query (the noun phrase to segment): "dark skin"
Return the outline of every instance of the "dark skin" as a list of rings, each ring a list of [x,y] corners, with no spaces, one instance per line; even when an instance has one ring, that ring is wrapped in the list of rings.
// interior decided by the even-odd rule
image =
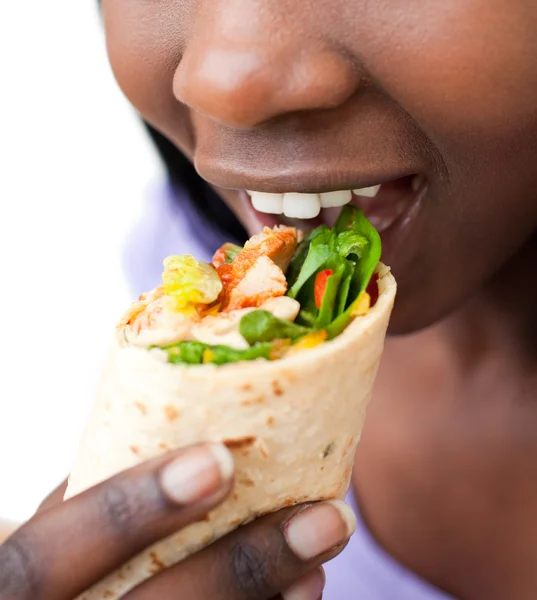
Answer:
[[[535,284],[527,275],[534,270],[537,216],[537,169],[533,168],[537,147],[537,6],[530,0],[459,0],[428,2],[373,2],[342,0],[303,2],[165,0],[157,4],[104,0],[104,10],[112,65],[120,86],[142,115],[192,158],[202,176],[218,186],[266,191],[321,191],[359,187],[387,177],[416,172],[426,175],[430,187],[416,216],[388,247],[385,260],[392,266],[400,286],[392,325],[392,333],[410,334],[432,324],[428,331],[390,341],[357,462],[356,486],[367,520],[382,543],[405,563],[439,585],[466,598],[527,597],[535,587],[532,559],[534,509],[537,493],[527,472],[535,457],[534,425],[535,367]],[[248,227],[248,216],[236,193],[221,192]],[[507,543],[513,558],[504,556]]]
[[[232,480],[223,481],[216,470],[204,475],[203,492],[191,503],[177,502],[165,486],[165,469],[175,460],[180,467],[190,454],[204,452],[205,446],[201,445],[171,452],[122,473],[65,502],[61,502],[65,489],[65,483],[44,501],[36,515],[19,529],[0,546],[0,600],[72,600],[146,548],[186,526],[205,518],[208,512],[224,500],[232,489]],[[121,597],[127,600],[176,599],[179,590],[183,600],[278,600],[299,586],[314,600],[321,596],[324,577],[321,565],[341,552],[347,543],[347,528],[332,504],[320,503],[287,509],[260,519],[234,532],[175,566],[159,572]],[[298,554],[289,533],[298,519],[319,536],[313,544],[308,536],[308,547],[323,548],[313,556]]]
[[[242,200],[231,188],[276,192],[316,192],[361,187],[411,173],[424,174],[429,190],[405,230],[385,241],[385,261],[392,266],[400,287],[390,332],[405,335],[389,342],[357,459],[355,485],[367,522],[382,545],[402,562],[437,585],[465,599],[533,598],[537,584],[536,532],[537,480],[531,476],[537,456],[535,337],[537,288],[529,274],[535,270],[537,211],[537,68],[537,7],[532,0],[441,0],[430,2],[363,1],[165,0],[155,3],[104,0],[104,10],[112,67],[123,90],[140,113],[193,160],[200,174],[216,186],[247,227],[253,228]]]
[[[463,599],[533,599],[537,588],[536,559],[537,448],[536,423],[537,380],[534,307],[537,303],[537,285],[527,278],[537,259],[537,244],[533,244],[502,270],[484,289],[449,318],[421,333],[389,341],[378,380],[375,398],[369,410],[367,424],[357,455],[354,482],[366,520],[381,544],[403,563],[438,586]]]
[[[533,600],[537,586],[537,479],[534,467],[537,462],[537,332],[535,267],[537,255],[537,59],[537,6],[533,0],[435,0],[429,1],[305,0],[104,0],[103,6],[111,63],[120,86],[141,115],[193,160],[201,175],[211,182],[253,234],[256,224],[239,190],[316,192],[363,187],[417,173],[427,177],[427,193],[402,227],[384,238],[385,261],[392,266],[399,285],[398,298],[388,343],[356,463],[354,486],[366,520],[379,542],[400,561],[436,585],[465,600]]]
[[[392,333],[412,332],[443,317],[474,293],[533,236],[537,219],[535,156],[537,149],[537,72],[535,68],[537,8],[531,0],[437,0],[429,3],[396,1],[320,0],[305,3],[301,0],[161,0],[157,3],[104,0],[103,6],[111,64],[121,88],[142,115],[193,160],[201,175],[220,188],[312,192],[361,187],[413,173],[425,174],[429,182],[427,197],[407,228],[391,241],[384,257],[397,275],[400,293],[392,324]],[[234,192],[223,193],[240,218],[251,228],[244,205]]]

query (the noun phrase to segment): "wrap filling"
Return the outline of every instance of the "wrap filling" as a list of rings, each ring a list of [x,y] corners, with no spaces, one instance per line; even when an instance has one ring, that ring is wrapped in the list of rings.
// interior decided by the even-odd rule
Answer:
[[[282,226],[267,228],[246,242],[243,248],[229,242],[216,251],[211,264],[201,262],[189,255],[168,257],[164,262],[162,285],[151,292],[142,295],[131,307],[119,325],[125,341],[133,345],[164,351],[170,363],[192,365],[213,363],[217,365],[258,359],[273,360],[312,348],[341,334],[353,319],[367,314],[378,298],[377,269],[381,254],[380,236],[358,208],[346,205],[332,229],[324,225],[313,230],[305,237],[297,228]]]

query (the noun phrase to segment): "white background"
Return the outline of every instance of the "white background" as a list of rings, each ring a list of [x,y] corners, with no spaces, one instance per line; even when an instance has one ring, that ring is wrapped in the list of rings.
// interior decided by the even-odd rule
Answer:
[[[124,238],[140,214],[148,183],[161,175],[158,161],[135,114],[117,87],[108,66],[95,0],[15,0],[0,3],[0,199],[2,208],[0,226],[0,517],[18,520],[28,517],[40,500],[67,475],[92,398],[113,326],[131,299],[122,274],[120,258]]]

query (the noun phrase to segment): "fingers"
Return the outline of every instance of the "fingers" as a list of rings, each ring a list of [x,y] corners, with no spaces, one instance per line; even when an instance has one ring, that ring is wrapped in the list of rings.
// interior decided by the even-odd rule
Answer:
[[[350,507],[340,501],[332,501],[299,508],[285,510],[258,520],[225,537],[208,548],[146,582],[128,594],[124,600],[152,600],[156,598],[167,600],[179,597],[183,600],[265,600],[283,593],[285,600],[319,600],[325,581],[319,579],[318,566],[334,557],[343,549],[356,526],[356,520]]]
[[[39,506],[36,512],[40,512],[58,504],[62,502],[68,485],[68,480],[66,480],[46,497]]]
[[[66,502],[39,513],[0,547],[0,589],[11,600],[71,600],[145,548],[190,523],[200,519],[226,496],[230,489],[233,467],[232,454],[222,445],[201,445],[174,452],[127,471]]]
[[[0,543],[4,541],[7,538],[20,526],[13,522],[7,521],[0,519]]]
[[[283,593],[282,594],[282,600],[321,600],[326,580],[324,571],[322,567],[321,567],[309,573],[294,584]]]

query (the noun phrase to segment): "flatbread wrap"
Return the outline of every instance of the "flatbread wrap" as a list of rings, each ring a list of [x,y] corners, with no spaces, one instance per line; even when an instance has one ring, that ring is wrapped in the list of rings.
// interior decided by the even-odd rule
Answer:
[[[82,439],[66,494],[70,497],[127,468],[172,449],[202,441],[225,442],[235,457],[235,480],[232,495],[203,521],[192,525],[149,548],[79,598],[86,600],[118,598],[161,569],[172,565],[253,518],[299,503],[344,497],[349,486],[354,457],[381,355],[397,286],[388,268],[380,263],[380,237],[358,209],[345,206],[334,228],[319,227],[303,239],[296,229],[285,227],[267,228],[240,248],[228,243],[217,252],[210,266],[187,256],[166,259],[162,285],[135,302],[117,328],[96,403]]]

